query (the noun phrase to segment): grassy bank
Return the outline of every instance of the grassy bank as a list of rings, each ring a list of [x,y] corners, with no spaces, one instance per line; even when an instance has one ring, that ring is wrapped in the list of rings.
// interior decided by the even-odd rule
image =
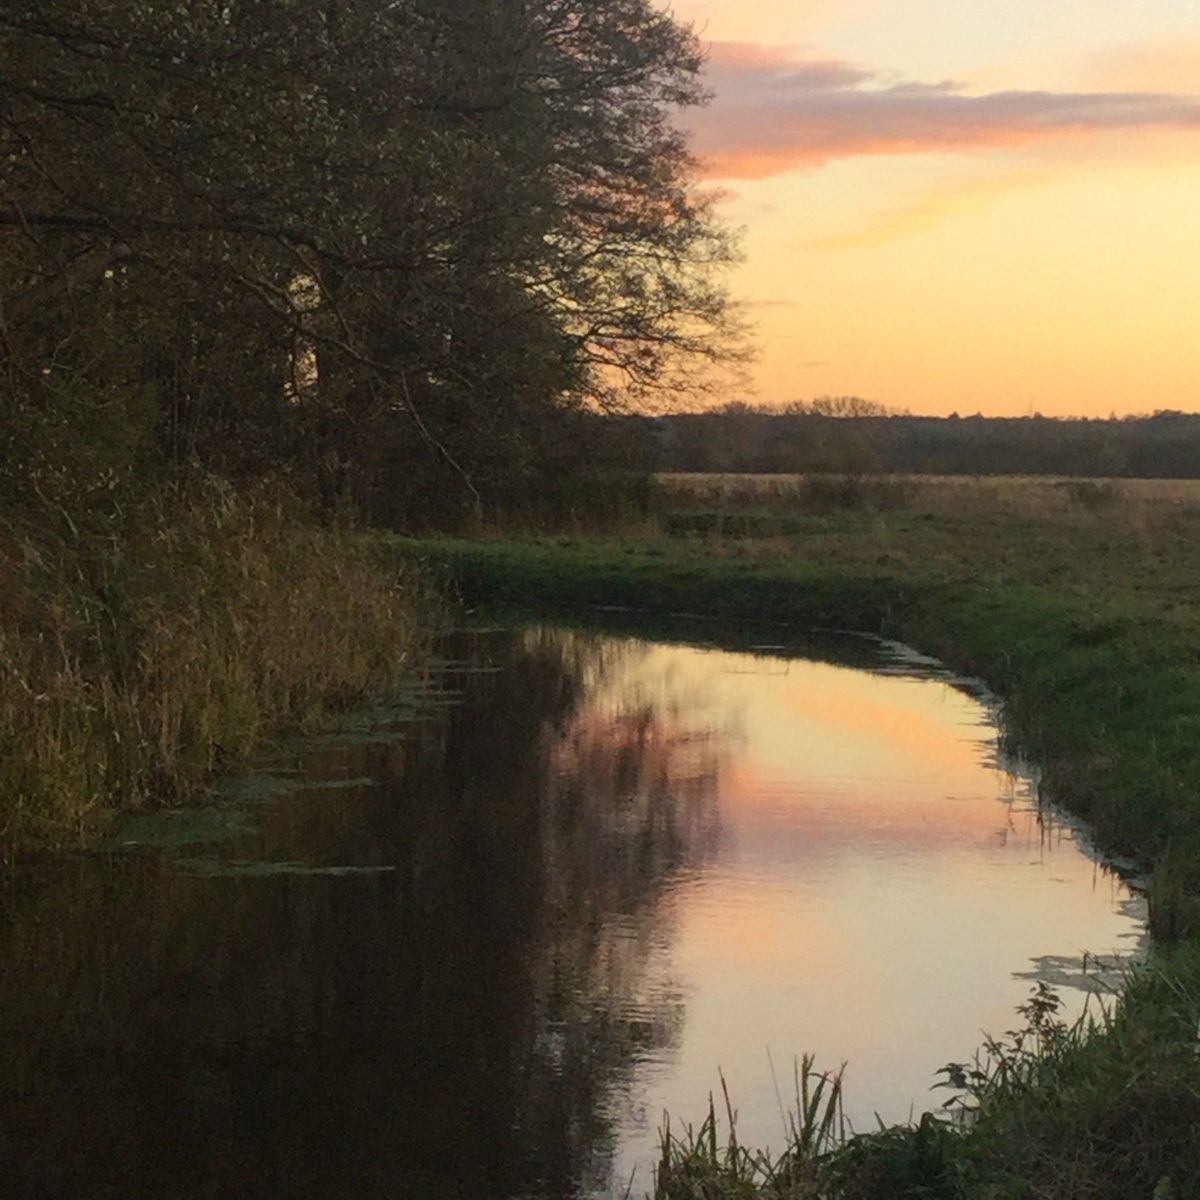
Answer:
[[[118,810],[169,803],[198,786],[215,769],[231,765],[267,736],[284,727],[310,725],[331,709],[353,703],[398,681],[420,639],[424,598],[412,572],[381,564],[358,534],[315,526],[282,491],[237,494],[222,482],[209,481],[148,492],[132,503],[82,510],[26,506],[3,526],[0,554],[5,583],[0,610],[0,856],[83,844]]]
[[[771,497],[743,492],[719,497],[677,488],[656,515],[658,531],[627,538],[391,542],[393,552],[449,566],[469,600],[537,605],[611,605],[878,632],[913,643],[967,673],[981,675],[1004,698],[1006,733],[1041,769],[1045,796],[1088,818],[1103,850],[1137,865],[1150,879],[1152,922],[1161,944],[1153,965],[1128,990],[1107,1029],[1087,1039],[1045,1020],[968,1081],[979,1110],[968,1133],[936,1123],[880,1133],[750,1173],[745,1155],[711,1141],[674,1146],[662,1195],[673,1198],[735,1196],[1160,1197],[1200,1195],[1200,1067],[1195,1050],[1200,1004],[1200,648],[1200,509],[1185,497],[1138,496],[1086,485],[1054,487],[1039,504],[1017,485],[948,493],[913,484],[836,481]]]

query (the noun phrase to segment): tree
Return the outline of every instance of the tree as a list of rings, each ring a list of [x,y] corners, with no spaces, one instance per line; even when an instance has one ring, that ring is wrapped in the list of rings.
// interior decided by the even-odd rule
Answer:
[[[477,497],[538,464],[546,422],[590,406],[616,407],[678,383],[696,366],[730,353],[732,325],[719,277],[733,246],[694,184],[694,165],[671,117],[678,107],[703,101],[700,52],[691,33],[645,0],[187,0],[165,8],[145,0],[5,0],[0,6],[0,190],[0,329],[12,386],[33,394],[67,386],[99,397],[147,382],[156,390],[163,454],[248,471],[287,461],[333,500],[348,494],[371,509],[400,476],[426,473]]]

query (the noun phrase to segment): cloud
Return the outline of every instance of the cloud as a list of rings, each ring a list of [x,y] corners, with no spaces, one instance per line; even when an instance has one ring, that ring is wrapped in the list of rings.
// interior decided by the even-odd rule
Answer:
[[[1200,97],[1147,91],[1054,92],[1050,91],[1004,91],[974,95],[954,81],[913,82],[836,59],[812,57],[799,48],[742,43],[713,43],[707,73],[716,98],[709,108],[691,116],[695,147],[711,177],[756,179],[854,156],[1018,146],[1079,133],[1147,129],[1182,129],[1200,131]]]

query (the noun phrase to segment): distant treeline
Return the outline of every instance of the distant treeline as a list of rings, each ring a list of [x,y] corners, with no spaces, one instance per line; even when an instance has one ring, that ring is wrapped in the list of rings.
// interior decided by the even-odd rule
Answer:
[[[1043,474],[1108,477],[1200,478],[1200,414],[1165,411],[1142,417],[1091,419],[964,417],[931,417],[884,413],[870,404],[826,401],[773,410],[734,404],[714,411],[677,414],[644,421],[632,433],[646,459],[658,471],[676,472],[924,474]]]

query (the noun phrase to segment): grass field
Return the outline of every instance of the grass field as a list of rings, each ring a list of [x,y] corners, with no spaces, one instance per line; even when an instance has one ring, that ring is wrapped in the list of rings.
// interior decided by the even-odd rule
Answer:
[[[661,476],[657,524],[666,541],[677,548],[687,544],[702,556],[777,562],[793,570],[800,559],[830,568],[840,564],[857,572],[869,567],[914,585],[1035,586],[1094,607],[1129,611],[1146,607],[1186,624],[1200,596],[1200,480],[1096,480],[1008,477]]]
[[[1137,865],[1149,880],[1152,923],[1159,945],[1152,963],[1130,986],[1111,1025],[1095,1036],[1033,1027],[977,1085],[979,1112],[968,1131],[924,1123],[789,1158],[752,1173],[744,1149],[680,1143],[669,1149],[663,1196],[673,1200],[764,1195],[794,1197],[1045,1197],[1103,1200],[1200,1196],[1200,637],[1200,484],[1080,480],[719,477],[661,477],[655,507],[628,535],[393,542],[395,551],[449,568],[468,599],[530,605],[613,605],[879,632],[902,639],[988,681],[1005,700],[1005,734],[1040,766],[1044,796],[1088,818],[1103,850]]]
[[[698,499],[708,503],[788,505],[803,504],[812,492],[841,485],[859,488],[867,505],[873,496],[886,504],[889,496],[918,511],[945,512],[962,506],[997,505],[1009,512],[1069,511],[1075,504],[1169,505],[1179,508],[1200,504],[1200,479],[1083,479],[1076,476],[1040,475],[759,475],[664,473],[655,477],[668,496],[679,503],[694,503]]]

